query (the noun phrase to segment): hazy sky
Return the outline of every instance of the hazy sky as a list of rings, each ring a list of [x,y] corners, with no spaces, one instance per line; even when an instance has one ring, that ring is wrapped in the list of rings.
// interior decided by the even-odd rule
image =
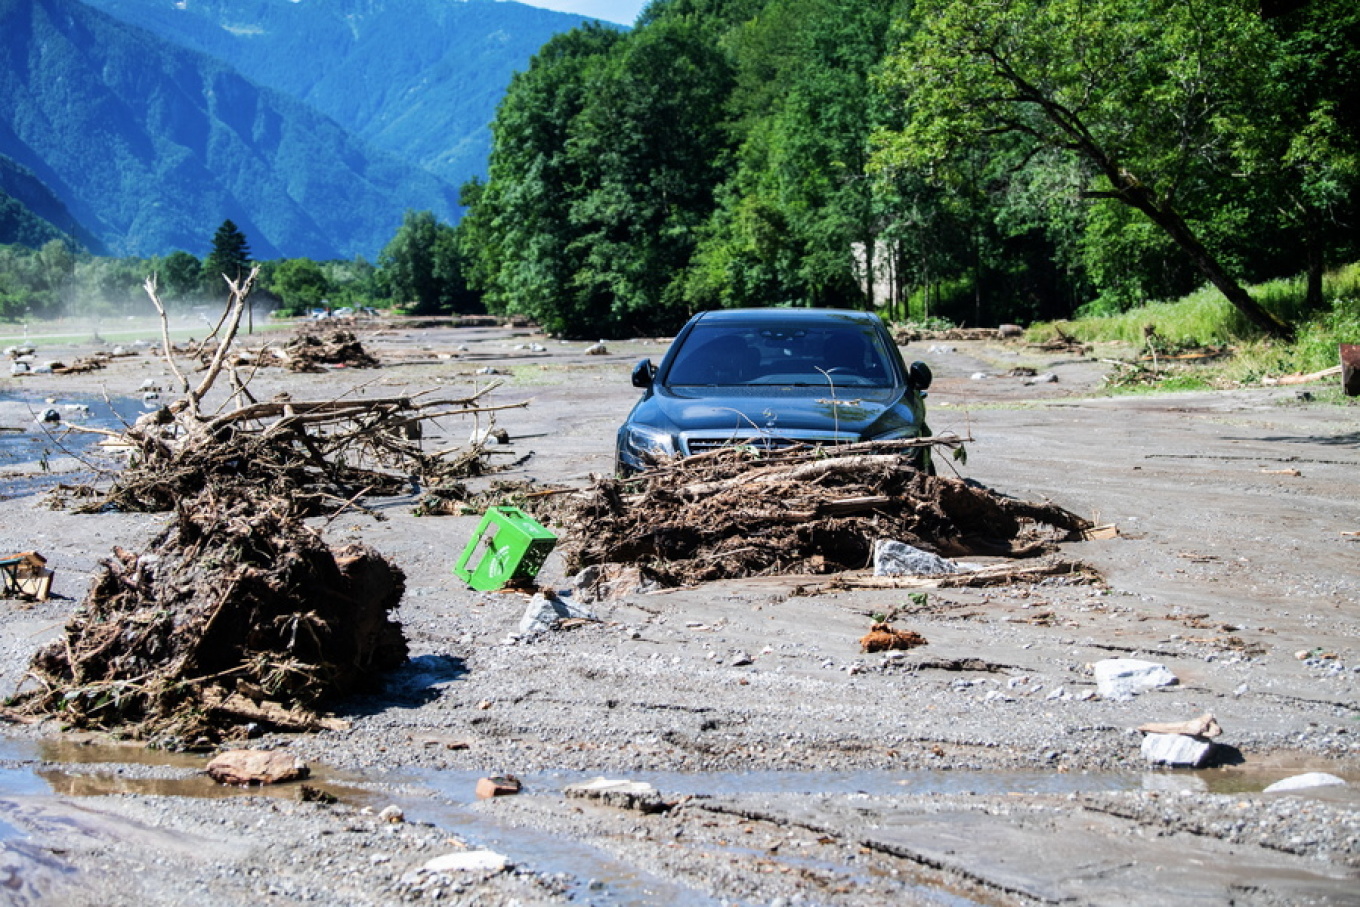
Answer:
[[[631,26],[648,0],[519,0],[529,5],[565,12],[585,15],[607,21]]]

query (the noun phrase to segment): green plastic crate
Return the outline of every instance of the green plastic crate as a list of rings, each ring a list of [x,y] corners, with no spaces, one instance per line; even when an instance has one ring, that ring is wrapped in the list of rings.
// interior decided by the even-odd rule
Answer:
[[[491,507],[484,515],[453,569],[454,573],[476,590],[487,591],[498,589],[512,582],[529,582],[533,580],[558,541],[553,534],[519,508],[507,506]],[[484,549],[474,565],[469,565],[480,549]]]

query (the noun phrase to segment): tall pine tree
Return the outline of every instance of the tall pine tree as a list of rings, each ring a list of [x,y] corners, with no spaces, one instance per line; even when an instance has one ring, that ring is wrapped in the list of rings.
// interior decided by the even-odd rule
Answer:
[[[249,272],[252,262],[247,238],[231,220],[227,219],[223,222],[214,235],[211,252],[204,262],[203,269],[204,282],[210,293],[222,288],[218,282],[224,277],[234,281],[242,281]]]

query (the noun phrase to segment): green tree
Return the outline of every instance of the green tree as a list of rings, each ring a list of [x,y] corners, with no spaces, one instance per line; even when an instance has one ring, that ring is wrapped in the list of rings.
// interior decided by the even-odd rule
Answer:
[[[683,297],[683,274],[698,242],[699,230],[713,209],[713,189],[720,182],[727,141],[722,129],[724,105],[731,86],[731,69],[716,48],[705,23],[685,18],[663,18],[634,34],[593,71],[584,106],[571,123],[565,152],[582,180],[568,207],[574,270],[559,296],[564,331],[578,336],[596,334],[631,335],[676,329],[690,313]]]
[[[451,226],[439,222],[431,211],[407,211],[396,234],[379,255],[379,266],[383,279],[399,303],[410,304],[416,313],[426,314],[476,310],[477,298],[468,288],[464,275],[457,235]]]
[[[720,205],[705,230],[686,291],[696,304],[763,305],[779,302],[840,305],[875,305],[874,283],[865,278],[879,264],[880,234],[886,223],[865,173],[871,132],[881,113],[869,79],[884,55],[896,3],[846,3],[835,0],[770,0],[759,14],[731,30],[724,40],[737,74],[729,105],[741,143],[733,170],[719,193]]]
[[[278,294],[287,308],[295,312],[318,306],[332,293],[332,286],[326,274],[318,264],[309,259],[289,259],[279,263],[274,270],[269,284],[271,289]]]
[[[199,294],[203,287],[204,264],[195,256],[182,250],[176,250],[164,258],[160,264],[159,279],[162,285],[170,296],[181,300],[190,298]]]
[[[923,0],[913,8],[913,33],[889,62],[884,84],[896,92],[907,118],[903,128],[885,133],[879,162],[883,170],[947,167],[964,149],[984,142],[1024,157],[1057,150],[1077,160],[1083,169],[1082,196],[1129,206],[1157,226],[1250,322],[1270,335],[1290,336],[1292,329],[1253,300],[1224,260],[1208,224],[1251,198],[1250,186],[1233,185],[1237,151],[1262,123],[1260,65],[1279,57],[1279,46],[1256,13],[1255,0],[1204,0]]]
[[[211,252],[204,261],[203,270],[204,281],[210,292],[224,291],[222,280],[227,279],[238,281],[243,280],[251,270],[252,260],[247,238],[231,220],[227,218],[218,228],[213,238]]]
[[[473,182],[463,187],[463,201],[471,206],[459,226],[460,244],[467,258],[471,284],[481,291],[488,311],[532,317],[549,330],[562,331],[568,326],[561,313],[567,306],[582,247],[574,242],[578,233],[571,216],[572,203],[584,184],[579,157],[567,153],[571,126],[588,101],[593,71],[603,65],[610,51],[625,39],[617,30],[588,25],[553,37],[532,59],[527,70],[514,75],[492,124],[493,142],[486,184]]]

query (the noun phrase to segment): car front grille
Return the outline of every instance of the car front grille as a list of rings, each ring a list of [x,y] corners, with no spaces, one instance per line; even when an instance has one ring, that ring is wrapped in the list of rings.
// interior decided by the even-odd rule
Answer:
[[[696,433],[682,433],[681,440],[685,455],[693,455],[726,448],[745,447],[769,451],[785,449],[801,445],[832,445],[850,443],[860,440],[855,436],[843,433],[825,432],[800,432],[773,434]]]

